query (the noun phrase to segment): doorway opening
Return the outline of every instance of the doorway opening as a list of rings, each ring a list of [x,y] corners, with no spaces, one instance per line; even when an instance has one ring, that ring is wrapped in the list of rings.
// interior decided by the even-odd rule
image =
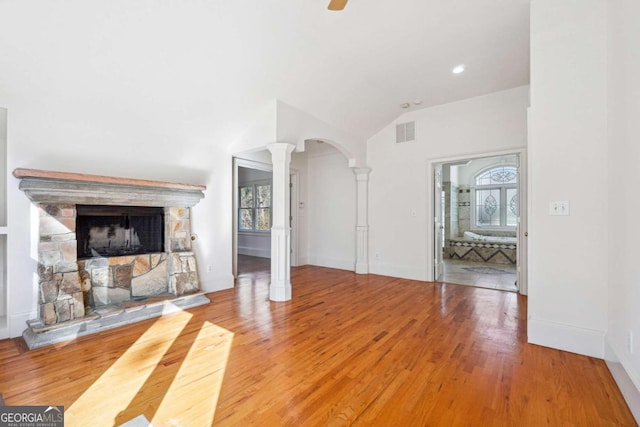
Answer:
[[[237,271],[239,279],[248,274],[270,274],[271,242],[271,229],[272,217],[271,212],[272,202],[272,171],[239,166],[237,176],[237,191],[238,195],[237,208],[238,225],[236,234],[237,248]]]
[[[506,291],[526,293],[526,277],[524,273],[525,250],[523,246],[525,210],[524,174],[520,165],[523,153],[507,153],[498,155],[458,159],[433,163],[434,181],[434,279],[443,282],[488,288]]]
[[[241,283],[243,278],[249,279],[252,283],[261,278],[268,286],[271,270],[271,239],[273,179],[272,166],[269,162],[271,157],[267,150],[249,154],[254,160],[234,158],[234,182],[233,193],[234,219],[233,242],[233,274]],[[297,216],[290,212],[291,242],[291,266],[297,266],[297,233],[298,225]],[[298,171],[290,169],[290,206],[296,206],[298,202]]]

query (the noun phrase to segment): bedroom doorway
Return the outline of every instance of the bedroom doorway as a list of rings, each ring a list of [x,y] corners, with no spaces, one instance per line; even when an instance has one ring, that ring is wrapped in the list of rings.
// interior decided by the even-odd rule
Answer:
[[[521,166],[524,153],[516,152],[458,159],[432,163],[433,181],[433,228],[434,280],[441,282],[474,286],[506,291],[526,293],[524,248],[522,244],[526,214],[523,189],[524,174]]]

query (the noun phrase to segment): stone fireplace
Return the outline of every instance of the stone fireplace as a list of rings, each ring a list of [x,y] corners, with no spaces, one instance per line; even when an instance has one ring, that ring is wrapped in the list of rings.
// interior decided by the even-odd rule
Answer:
[[[15,169],[14,176],[21,179],[20,187],[39,210],[38,262],[39,318],[31,324],[31,329],[39,332],[139,309],[152,302],[165,301],[192,295],[201,294],[192,242],[190,210],[204,195],[202,186],[25,169]]]

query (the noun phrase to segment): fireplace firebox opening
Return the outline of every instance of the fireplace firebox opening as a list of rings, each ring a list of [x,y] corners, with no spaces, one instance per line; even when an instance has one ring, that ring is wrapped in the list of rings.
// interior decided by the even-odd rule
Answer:
[[[77,243],[77,259],[86,259],[98,257],[110,257],[156,253],[164,252],[165,230],[164,208],[154,207],[95,205],[76,205],[77,213],[76,223]]]

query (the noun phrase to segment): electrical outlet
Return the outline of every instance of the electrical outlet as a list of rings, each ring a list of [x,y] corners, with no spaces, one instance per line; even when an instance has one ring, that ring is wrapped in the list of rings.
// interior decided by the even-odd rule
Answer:
[[[213,265],[208,265],[207,268],[207,272],[212,272],[213,270]]]
[[[380,259],[380,255],[379,253],[375,253],[374,258],[375,261],[379,261]]]

